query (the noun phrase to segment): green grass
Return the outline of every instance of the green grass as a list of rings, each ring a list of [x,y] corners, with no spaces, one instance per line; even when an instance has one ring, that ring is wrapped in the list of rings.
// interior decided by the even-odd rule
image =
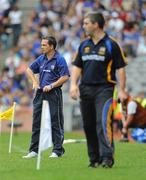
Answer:
[[[86,144],[84,143],[68,144],[64,145],[66,152],[64,156],[60,158],[54,159],[48,158],[49,154],[51,153],[51,149],[42,153],[41,169],[36,171],[36,159],[32,159],[26,160],[21,157],[27,152],[29,144],[30,138],[30,133],[20,133],[17,135],[13,136],[13,140],[12,153],[8,155],[8,151],[9,135],[7,134],[2,134],[0,137],[0,180],[131,180],[129,179],[136,180],[146,180],[146,144],[128,143],[120,143],[116,142],[115,145],[115,166],[111,169],[104,169],[101,167],[95,169],[91,169],[87,167],[88,163]],[[78,134],[71,133],[73,134],[66,134],[64,138],[85,138]]]

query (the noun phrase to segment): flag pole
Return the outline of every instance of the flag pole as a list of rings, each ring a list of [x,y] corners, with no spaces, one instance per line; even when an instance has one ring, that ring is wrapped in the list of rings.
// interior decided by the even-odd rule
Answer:
[[[16,105],[16,102],[14,102],[13,105],[13,111],[12,116],[11,129],[10,134],[9,147],[9,153],[11,153],[12,141],[13,132],[14,122],[14,118]]]
[[[46,104],[44,100],[43,101],[42,109],[41,120],[40,132],[39,139],[39,143],[38,154],[37,161],[37,165],[36,169],[39,170],[40,168],[41,154],[41,142],[40,144],[42,130],[42,121],[45,111],[45,106]]]
[[[37,168],[35,169],[39,170],[40,168],[41,155],[40,147],[39,147],[37,160]],[[40,146],[40,145],[39,144],[39,146]]]
[[[38,156],[37,161],[37,165],[36,169],[39,170],[40,168],[41,156],[41,152],[48,149],[48,148],[52,146],[52,135],[51,120],[50,109],[49,102],[45,100],[43,100],[42,108],[41,121],[40,132],[39,141]]]

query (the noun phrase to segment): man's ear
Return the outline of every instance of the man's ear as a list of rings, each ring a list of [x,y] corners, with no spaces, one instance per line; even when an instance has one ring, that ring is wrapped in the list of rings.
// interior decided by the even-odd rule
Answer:
[[[99,24],[97,22],[93,23],[95,24],[97,28],[99,28]]]
[[[51,50],[53,50],[53,44],[51,47]]]

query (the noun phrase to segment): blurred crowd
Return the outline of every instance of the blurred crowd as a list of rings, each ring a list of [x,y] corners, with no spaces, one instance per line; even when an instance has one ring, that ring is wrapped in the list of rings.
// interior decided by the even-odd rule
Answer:
[[[16,0],[0,0],[0,47],[1,51],[8,51],[7,57],[4,60],[4,66],[0,75],[0,103],[8,105],[15,101],[19,104],[31,105],[31,97],[33,93],[30,83],[25,74],[26,67],[41,53],[40,44],[40,40],[42,36],[50,35],[54,35],[58,42],[58,50],[65,58],[70,68],[71,64],[80,42],[84,39],[84,33],[82,27],[82,19],[84,14],[92,10],[101,12],[104,14],[106,21],[105,31],[119,41],[120,44],[123,48],[128,59],[132,61],[136,57],[146,55],[146,0],[39,0],[32,10],[30,15],[22,24],[23,11],[18,6]]]

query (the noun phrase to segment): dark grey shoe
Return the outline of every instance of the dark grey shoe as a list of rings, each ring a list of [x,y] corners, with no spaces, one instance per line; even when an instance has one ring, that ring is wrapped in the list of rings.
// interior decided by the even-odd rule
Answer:
[[[112,168],[113,164],[114,164],[114,160],[111,158],[106,158],[102,160],[101,166],[104,168]]]
[[[87,166],[90,168],[96,168],[101,164],[98,162],[92,162]]]

